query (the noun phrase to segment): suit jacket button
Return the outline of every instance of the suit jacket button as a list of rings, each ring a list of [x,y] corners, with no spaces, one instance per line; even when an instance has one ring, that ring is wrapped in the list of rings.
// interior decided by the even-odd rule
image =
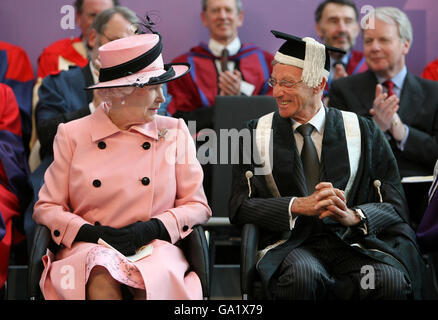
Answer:
[[[147,177],[143,177],[141,180],[141,183],[146,186],[147,185],[149,185],[150,181],[151,180]]]
[[[188,231],[189,227],[186,225],[184,225],[182,229],[184,232]]]
[[[59,237],[60,235],[60,231],[58,230],[54,230],[54,235],[55,237]]]
[[[97,188],[99,188],[101,185],[101,181],[97,179],[96,178],[93,182],[93,186]]]
[[[149,150],[151,146],[152,145],[148,142],[144,142],[142,146],[144,150]]]
[[[105,149],[106,147],[106,143],[104,141],[100,141],[98,144],[98,148],[101,149]]]

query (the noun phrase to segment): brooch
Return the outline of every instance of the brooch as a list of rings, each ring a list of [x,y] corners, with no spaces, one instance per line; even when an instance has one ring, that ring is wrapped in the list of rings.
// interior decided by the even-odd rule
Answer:
[[[165,139],[166,134],[168,133],[168,129],[164,128],[165,129],[159,129],[158,134],[158,138],[159,140],[164,139]]]

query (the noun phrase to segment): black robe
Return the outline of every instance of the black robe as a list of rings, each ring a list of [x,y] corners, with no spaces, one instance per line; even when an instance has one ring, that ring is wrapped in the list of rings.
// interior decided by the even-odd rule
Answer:
[[[415,234],[409,225],[409,215],[395,159],[387,140],[372,120],[359,116],[361,136],[361,156],[356,176],[347,201],[348,208],[360,208],[367,218],[367,228],[368,232],[365,236],[356,227],[348,228],[327,218],[322,220],[329,225],[329,229],[348,245],[359,242],[367,249],[352,247],[367,256],[395,267],[406,274],[411,280],[414,298],[421,298],[421,284],[425,266],[415,239]],[[248,197],[248,183],[244,173],[249,170],[255,173],[256,164],[245,164],[241,161],[233,167],[233,191],[230,200],[230,219],[232,223],[241,225],[252,222],[261,228],[259,250],[277,241],[290,231],[288,208],[291,198],[306,196],[307,192],[301,161],[294,138],[291,120],[282,118],[275,112],[272,120],[273,138],[273,151],[272,174],[281,196],[274,199],[267,185],[264,176],[256,175],[251,178],[251,198]],[[350,174],[350,167],[343,120],[340,110],[326,107],[326,118],[321,157],[321,181],[331,182],[335,188],[345,190]],[[258,270],[266,288],[283,260],[289,252],[311,236],[317,217],[301,216],[297,218],[295,226],[290,233],[286,242],[268,251],[258,265]],[[379,196],[373,184],[375,180],[380,180],[383,202],[379,203]],[[253,132],[259,120],[252,120],[246,126]],[[243,158],[244,149],[241,142],[239,153]],[[371,251],[370,248],[385,252]],[[252,153],[249,159],[254,159]]]

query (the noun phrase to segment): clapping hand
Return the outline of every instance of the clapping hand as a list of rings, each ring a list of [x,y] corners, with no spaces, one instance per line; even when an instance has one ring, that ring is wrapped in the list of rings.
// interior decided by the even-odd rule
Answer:
[[[399,108],[399,98],[395,95],[388,97],[388,93],[382,93],[383,89],[381,84],[377,84],[376,88],[375,99],[373,103],[373,107],[369,110],[370,114],[383,132],[384,132],[390,129],[393,121],[394,116],[396,115]]]
[[[241,73],[237,70],[232,71],[234,72],[226,71],[220,73],[219,78],[219,84],[218,84],[220,91],[220,95],[223,96],[227,96],[240,95],[240,89],[242,78]]]

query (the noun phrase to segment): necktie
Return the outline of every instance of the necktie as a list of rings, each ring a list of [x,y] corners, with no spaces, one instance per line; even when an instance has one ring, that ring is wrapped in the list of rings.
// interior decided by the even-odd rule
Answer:
[[[228,70],[228,60],[229,52],[225,47],[222,51],[220,62],[221,62],[221,71],[223,72]]]
[[[394,86],[394,83],[390,80],[386,80],[383,84],[387,89],[388,97],[389,97],[395,94],[393,90]]]
[[[303,147],[301,153],[301,158],[306,179],[307,188],[309,194],[312,194],[316,185],[318,184],[319,180],[320,172],[318,156],[317,151],[311,138],[311,134],[314,128],[311,124],[307,123],[298,127],[297,130],[303,137]]]

